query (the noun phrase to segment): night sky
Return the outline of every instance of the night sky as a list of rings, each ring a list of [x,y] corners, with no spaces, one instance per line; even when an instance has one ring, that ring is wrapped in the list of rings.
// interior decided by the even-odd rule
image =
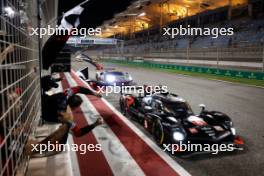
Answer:
[[[119,13],[125,10],[134,0],[90,0],[85,7],[85,9],[80,18],[82,24],[78,27],[83,27],[87,28],[92,27],[94,28],[100,26],[103,22],[112,18],[113,18],[114,14]],[[59,0],[59,3],[58,16],[61,16],[63,12],[66,12],[80,3],[84,1],[85,0]]]

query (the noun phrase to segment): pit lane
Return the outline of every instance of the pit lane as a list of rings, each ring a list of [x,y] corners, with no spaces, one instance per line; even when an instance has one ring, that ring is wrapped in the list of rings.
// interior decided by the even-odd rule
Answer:
[[[200,176],[211,175],[221,176],[228,175],[237,175],[241,176],[256,175],[264,175],[264,157],[262,157],[264,153],[264,130],[263,126],[264,103],[264,89],[223,82],[215,81],[187,76],[144,69],[145,68],[133,68],[110,64],[104,64],[104,67],[115,67],[122,71],[126,71],[130,73],[135,81],[140,85],[146,84],[151,85],[167,85],[170,91],[180,95],[186,99],[191,105],[195,113],[199,112],[198,104],[203,103],[207,105],[207,109],[214,110],[218,110],[227,113],[233,120],[238,133],[242,136],[246,143],[246,149],[241,152],[228,153],[216,155],[206,154],[208,155],[200,155],[185,159],[171,156],[191,174]],[[85,62],[73,62],[73,69],[78,70],[83,68],[89,66],[90,74],[92,78],[95,74],[95,69]],[[115,108],[119,109],[119,95],[113,95],[115,94],[105,97]],[[141,126],[137,125],[144,132]]]

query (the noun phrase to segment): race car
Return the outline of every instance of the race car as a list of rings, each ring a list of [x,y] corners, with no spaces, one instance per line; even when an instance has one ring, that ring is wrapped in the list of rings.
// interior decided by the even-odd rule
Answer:
[[[120,110],[124,115],[137,121],[152,135],[154,139],[159,145],[164,146],[164,144],[177,144],[181,143],[204,144],[230,144],[234,145],[234,150],[243,148],[244,141],[237,135],[232,121],[229,116],[221,112],[215,111],[209,111],[205,109],[205,105],[199,105],[202,109],[200,114],[195,115],[190,106],[184,99],[175,94],[170,93],[166,93],[148,95],[142,95],[122,94],[120,100]],[[182,154],[190,154],[195,153],[192,151],[183,151]]]
[[[114,86],[112,85],[121,86],[125,86],[134,85],[135,83],[133,81],[132,77],[129,73],[125,72],[117,71],[114,69],[110,70],[101,71],[96,73],[96,80],[102,84],[103,85]]]

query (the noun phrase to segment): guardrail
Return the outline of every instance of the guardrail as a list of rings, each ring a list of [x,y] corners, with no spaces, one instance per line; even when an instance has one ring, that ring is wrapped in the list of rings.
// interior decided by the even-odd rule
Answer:
[[[249,47],[245,47],[231,48],[221,48],[223,47],[215,48],[187,48],[168,50],[161,51],[160,49],[149,51],[142,51],[132,50],[129,52],[111,52],[111,50],[105,50],[96,55],[102,58],[123,57],[129,60],[139,59],[140,58],[146,61],[155,62],[163,62],[163,64],[170,62],[170,64],[184,64],[188,65],[191,64],[195,64],[198,66],[210,66],[208,65],[214,66],[217,68],[230,69],[228,68],[246,69],[256,71],[264,71],[264,46],[253,46]],[[138,48],[142,48],[139,45]]]
[[[260,80],[264,80],[264,72],[250,71],[235,70],[227,69],[221,69],[205,67],[191,66],[182,65],[168,64],[155,63],[147,61],[140,61],[142,62],[136,61],[116,60],[109,59],[105,59],[104,61],[113,63],[126,64],[132,65],[135,66],[152,68],[167,69],[173,70],[186,71],[200,73],[208,74],[225,76],[237,78],[242,78]]]

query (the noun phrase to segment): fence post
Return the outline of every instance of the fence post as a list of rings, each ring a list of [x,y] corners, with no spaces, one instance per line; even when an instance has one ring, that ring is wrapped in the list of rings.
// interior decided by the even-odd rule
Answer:
[[[262,72],[264,72],[264,47],[263,45],[263,49],[262,60]]]
[[[219,54],[218,47],[216,48],[217,60],[217,69],[219,69]]]
[[[124,56],[124,40],[121,40],[121,57],[123,60]]]
[[[187,62],[189,65],[189,46],[188,45],[186,52]]]

